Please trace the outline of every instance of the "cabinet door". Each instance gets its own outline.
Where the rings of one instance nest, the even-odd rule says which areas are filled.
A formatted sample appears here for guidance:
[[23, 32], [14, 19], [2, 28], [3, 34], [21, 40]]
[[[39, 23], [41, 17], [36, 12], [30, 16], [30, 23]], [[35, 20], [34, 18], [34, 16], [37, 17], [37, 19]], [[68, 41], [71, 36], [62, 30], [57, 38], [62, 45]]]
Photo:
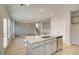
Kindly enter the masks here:
[[44, 55], [44, 45], [40, 46], [37, 47], [32, 49], [32, 55]]
[[62, 37], [59, 37], [58, 40], [58, 50], [61, 50], [62, 48]]
[[44, 41], [40, 42], [32, 44], [32, 55], [44, 55]]
[[51, 55], [51, 43], [46, 43], [45, 46], [45, 55]]
[[57, 41], [53, 41], [51, 44], [51, 51], [53, 55], [57, 50]]

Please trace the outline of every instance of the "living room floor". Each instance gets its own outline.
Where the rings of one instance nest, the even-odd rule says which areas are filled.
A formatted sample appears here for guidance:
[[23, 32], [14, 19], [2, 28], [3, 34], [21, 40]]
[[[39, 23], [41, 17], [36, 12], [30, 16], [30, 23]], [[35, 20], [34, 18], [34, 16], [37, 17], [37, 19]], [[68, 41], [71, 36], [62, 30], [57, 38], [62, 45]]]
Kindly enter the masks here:
[[[25, 38], [19, 37], [15, 37], [17, 38], [13, 40], [6, 52], [5, 55], [26, 55], [26, 49], [25, 44], [23, 40]], [[79, 55], [79, 45], [72, 45], [68, 46], [64, 44], [63, 45], [63, 49], [55, 53], [54, 55]]]

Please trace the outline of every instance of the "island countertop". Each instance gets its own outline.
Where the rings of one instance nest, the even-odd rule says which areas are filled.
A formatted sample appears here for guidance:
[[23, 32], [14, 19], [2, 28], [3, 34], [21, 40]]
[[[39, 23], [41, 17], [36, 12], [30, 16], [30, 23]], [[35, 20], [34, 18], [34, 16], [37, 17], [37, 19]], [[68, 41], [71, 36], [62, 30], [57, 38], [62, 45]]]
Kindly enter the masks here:
[[[61, 36], [63, 35], [52, 34], [49, 34], [45, 35], [39, 35], [33, 36], [25, 37], [26, 41], [28, 41], [30, 43], [34, 43], [44, 41], [52, 38], [56, 38]], [[43, 38], [41, 37], [46, 37], [44, 36], [51, 36], [48, 38]]]

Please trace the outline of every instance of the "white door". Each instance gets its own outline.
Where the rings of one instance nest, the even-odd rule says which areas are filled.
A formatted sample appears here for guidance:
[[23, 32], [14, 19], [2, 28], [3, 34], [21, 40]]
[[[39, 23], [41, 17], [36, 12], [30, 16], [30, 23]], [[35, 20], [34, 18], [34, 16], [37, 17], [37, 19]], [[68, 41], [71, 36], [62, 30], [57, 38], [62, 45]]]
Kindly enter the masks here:
[[72, 37], [72, 43], [74, 44], [78, 44], [79, 46], [79, 23], [75, 24], [72, 24], [72, 29], [71, 33]]

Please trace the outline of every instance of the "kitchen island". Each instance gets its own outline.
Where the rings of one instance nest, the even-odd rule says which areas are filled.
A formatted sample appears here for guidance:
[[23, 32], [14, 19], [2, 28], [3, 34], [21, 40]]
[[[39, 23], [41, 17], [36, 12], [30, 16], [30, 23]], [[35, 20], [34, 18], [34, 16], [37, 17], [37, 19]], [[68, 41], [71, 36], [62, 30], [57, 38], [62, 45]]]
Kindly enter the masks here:
[[58, 35], [50, 35], [52, 36], [48, 35], [40, 35], [38, 36], [32, 36], [25, 38], [27, 39], [26, 43], [27, 47], [26, 45], [27, 51], [27, 53], [25, 54], [30, 55], [49, 55], [53, 54], [62, 49], [62, 36]]

